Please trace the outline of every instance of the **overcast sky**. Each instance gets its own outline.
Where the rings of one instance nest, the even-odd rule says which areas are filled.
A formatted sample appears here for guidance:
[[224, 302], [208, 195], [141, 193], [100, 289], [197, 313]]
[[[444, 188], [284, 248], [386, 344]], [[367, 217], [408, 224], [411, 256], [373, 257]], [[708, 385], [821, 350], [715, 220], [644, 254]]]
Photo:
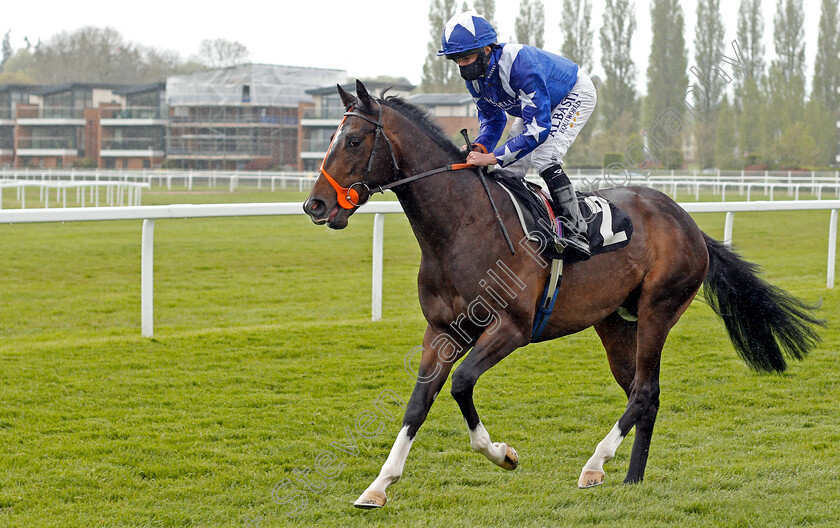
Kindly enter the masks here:
[[[359, 2], [335, 0], [252, 2], [238, 3], [146, 0], [126, 3], [84, 0], [80, 2], [43, 0], [34, 4], [9, 0], [0, 9], [0, 33], [10, 30], [13, 48], [23, 47], [25, 35], [34, 43], [63, 31], [71, 31], [87, 25], [115, 28], [127, 41], [177, 52], [185, 58], [196, 53], [202, 40], [220, 37], [241, 42], [249, 49], [251, 62], [342, 69], [352, 76], [369, 77], [380, 75], [401, 76], [416, 84], [420, 82], [430, 34], [428, 21], [429, 1], [364, 0]], [[650, 43], [650, 0], [635, 0], [637, 25], [633, 43], [639, 89], [646, 92], [646, 72]], [[820, 0], [805, 0], [806, 56], [808, 84], [812, 76], [820, 12]], [[546, 13], [545, 48], [558, 53], [562, 43], [562, 0], [548, 0], [544, 2]], [[519, 7], [519, 0], [496, 0], [497, 29], [501, 42], [512, 41], [514, 23]], [[765, 31], [766, 64], [774, 57], [772, 34], [777, 0], [763, 0]], [[686, 41], [689, 48], [689, 66], [694, 65], [693, 52], [697, 0], [682, 0], [686, 24]], [[595, 73], [601, 75], [599, 33], [605, 0], [593, 0], [594, 51]], [[739, 0], [721, 0], [727, 43], [734, 40]]]

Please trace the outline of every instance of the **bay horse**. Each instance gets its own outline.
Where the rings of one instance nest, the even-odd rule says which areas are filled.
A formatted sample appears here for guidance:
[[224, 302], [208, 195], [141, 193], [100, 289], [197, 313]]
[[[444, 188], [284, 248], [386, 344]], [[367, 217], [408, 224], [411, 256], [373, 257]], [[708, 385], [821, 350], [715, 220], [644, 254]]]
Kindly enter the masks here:
[[[390, 189], [396, 194], [422, 251], [418, 281], [419, 301], [427, 323], [416, 383], [405, 410], [402, 427], [379, 474], [353, 505], [362, 508], [378, 508], [387, 503], [386, 488], [400, 478], [412, 443], [457, 359], [465, 358], [452, 375], [451, 392], [467, 422], [471, 448], [508, 471], [518, 467], [518, 453], [506, 443], [492, 442], [473, 404], [473, 389], [481, 375], [517, 349], [530, 343], [537, 306], [549, 273], [547, 264], [538, 254], [538, 243], [527, 238], [506, 192], [492, 179], [488, 184], [502, 220], [520, 249], [513, 254], [500, 232], [492, 206], [474, 169], [464, 168], [465, 156], [424, 111], [395, 96], [373, 98], [358, 80], [355, 96], [337, 87], [347, 112], [333, 137], [304, 209], [314, 223], [336, 229], [347, 227], [349, 217], [377, 190]], [[554, 310], [539, 341], [551, 340], [593, 327], [603, 343], [612, 374], [629, 399], [624, 412], [584, 466], [577, 485], [583, 488], [599, 485], [605, 479], [604, 467], [634, 425], [636, 432], [625, 483], [642, 482], [660, 398], [660, 357], [666, 337], [704, 284], [705, 299], [722, 319], [738, 354], [757, 371], [782, 372], [786, 367], [786, 356], [801, 359], [820, 342], [815, 327], [821, 323], [805, 303], [758, 277], [757, 267], [702, 232], [688, 214], [665, 194], [643, 186], [599, 190], [600, 196], [616, 204], [631, 217], [634, 229], [630, 242], [621, 249], [593, 256], [589, 261], [566, 264]]]

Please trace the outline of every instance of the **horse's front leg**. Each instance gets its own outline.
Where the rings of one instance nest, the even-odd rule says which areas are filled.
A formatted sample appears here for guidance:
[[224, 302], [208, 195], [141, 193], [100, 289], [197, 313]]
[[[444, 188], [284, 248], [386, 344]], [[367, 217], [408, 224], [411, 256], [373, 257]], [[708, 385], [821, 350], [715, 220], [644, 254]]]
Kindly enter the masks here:
[[507, 470], [514, 470], [519, 462], [517, 451], [506, 443], [492, 442], [489, 434], [480, 420], [473, 399], [473, 391], [479, 377], [518, 347], [526, 344], [527, 340], [514, 328], [500, 325], [492, 334], [485, 332], [470, 353], [456, 370], [453, 376], [451, 392], [459, 406], [468, 426], [471, 448], [484, 455], [495, 464]]
[[424, 421], [441, 388], [447, 379], [453, 363], [462, 353], [444, 331], [434, 330], [430, 325], [425, 334], [421, 361], [417, 375], [417, 381], [405, 411], [402, 427], [378, 476], [353, 504], [357, 507], [366, 509], [383, 507], [387, 500], [386, 488], [400, 479], [407, 457], [418, 430]]

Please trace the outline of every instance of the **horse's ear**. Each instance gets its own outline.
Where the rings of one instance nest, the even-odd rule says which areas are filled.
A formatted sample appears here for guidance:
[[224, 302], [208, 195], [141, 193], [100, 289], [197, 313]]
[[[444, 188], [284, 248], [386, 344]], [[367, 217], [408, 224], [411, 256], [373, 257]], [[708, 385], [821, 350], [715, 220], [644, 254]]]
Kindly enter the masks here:
[[364, 108], [369, 109], [373, 108], [371, 101], [371, 97], [367, 91], [364, 85], [361, 81], [357, 79], [356, 82], [356, 93], [359, 100]]
[[356, 99], [353, 95], [346, 92], [341, 86], [337, 84], [337, 88], [342, 102], [344, 104], [345, 108], [349, 110], [350, 107], [354, 105]]

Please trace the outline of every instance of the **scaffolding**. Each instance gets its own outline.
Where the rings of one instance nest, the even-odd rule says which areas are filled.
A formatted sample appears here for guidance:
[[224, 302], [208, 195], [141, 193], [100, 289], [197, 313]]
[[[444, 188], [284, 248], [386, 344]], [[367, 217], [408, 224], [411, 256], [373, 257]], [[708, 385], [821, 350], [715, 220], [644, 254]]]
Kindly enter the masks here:
[[248, 64], [222, 69], [167, 78], [166, 95], [170, 113], [167, 131], [167, 158], [180, 163], [185, 168], [244, 169], [254, 164], [261, 167], [294, 166], [297, 160], [298, 105], [312, 100], [306, 90], [346, 81], [346, 71], [338, 70], [255, 64]]

